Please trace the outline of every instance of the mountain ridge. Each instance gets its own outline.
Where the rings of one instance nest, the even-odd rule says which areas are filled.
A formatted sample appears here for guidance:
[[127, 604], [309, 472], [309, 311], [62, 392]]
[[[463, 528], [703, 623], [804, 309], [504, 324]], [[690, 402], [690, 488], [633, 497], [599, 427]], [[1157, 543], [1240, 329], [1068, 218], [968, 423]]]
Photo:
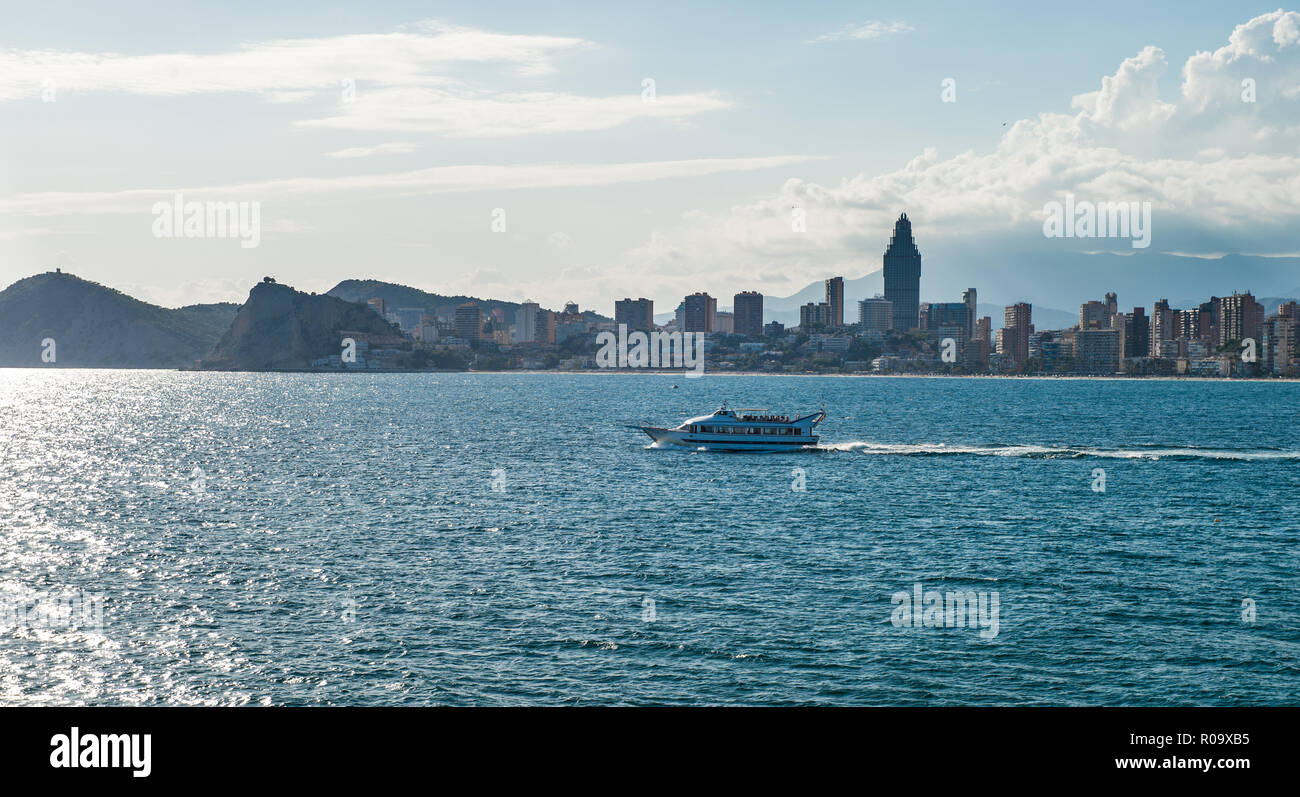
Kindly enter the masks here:
[[[112, 288], [58, 270], [20, 279], [0, 292], [0, 366], [31, 367], [175, 368], [195, 365], [211, 348], [236, 315], [239, 306], [232, 303], [201, 304], [169, 309], [140, 300]], [[54, 361], [46, 362], [42, 357], [47, 350]]]

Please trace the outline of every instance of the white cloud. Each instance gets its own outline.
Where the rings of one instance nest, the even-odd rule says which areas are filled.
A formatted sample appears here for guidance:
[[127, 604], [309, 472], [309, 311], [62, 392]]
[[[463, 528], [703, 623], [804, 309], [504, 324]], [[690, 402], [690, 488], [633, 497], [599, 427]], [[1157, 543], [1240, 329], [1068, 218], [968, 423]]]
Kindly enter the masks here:
[[421, 147], [417, 144], [412, 142], [390, 142], [372, 146], [349, 148], [328, 153], [328, 157], [338, 159], [348, 159], [368, 157], [383, 154], [405, 154], [417, 151]]
[[821, 35], [814, 39], [810, 43], [858, 40], [871, 40], [914, 30], [912, 26], [903, 22], [887, 22], [876, 20], [869, 20], [860, 24], [848, 24], [833, 32]]
[[12, 49], [0, 51], [0, 102], [37, 99], [47, 87], [59, 93], [109, 93], [162, 96], [244, 92], [274, 104], [304, 104], [313, 100], [329, 102], [334, 110], [324, 117], [301, 119], [298, 125], [348, 130], [424, 132], [459, 138], [602, 130], [642, 119], [678, 121], [695, 114], [728, 108], [731, 103], [713, 91], [659, 96], [656, 102], [642, 102], [640, 83], [631, 84], [624, 95], [593, 97], [537, 89], [530, 83], [525, 89], [485, 88], [467, 82], [457, 69], [473, 65], [504, 66], [518, 77], [532, 79], [555, 72], [557, 59], [587, 50], [594, 45], [580, 38], [498, 33], [428, 22], [398, 32], [256, 42], [220, 54], [176, 53], [143, 55]]
[[733, 104], [715, 92], [660, 95], [652, 102], [643, 101], [639, 92], [605, 97], [588, 97], [568, 93], [535, 91], [517, 92], [475, 90], [458, 87], [433, 87], [403, 86], [359, 92], [354, 101], [339, 105], [334, 116], [296, 122], [301, 126], [349, 130], [436, 134], [450, 138], [475, 138], [517, 136], [531, 134], [600, 131], [645, 118], [679, 121], [696, 114], [729, 108]]
[[553, 72], [555, 56], [591, 46], [579, 38], [494, 33], [427, 21], [409, 30], [379, 34], [359, 34], [309, 39], [285, 39], [247, 44], [228, 52], [207, 54], [183, 53], [140, 55], [11, 49], [0, 52], [0, 101], [39, 97], [45, 80], [53, 80], [59, 92], [95, 92], [158, 95], [225, 93], [283, 93], [328, 91], [337, 95], [342, 81], [371, 82], [382, 85], [426, 85], [452, 82], [441, 71], [457, 63], [504, 64], [527, 76]]

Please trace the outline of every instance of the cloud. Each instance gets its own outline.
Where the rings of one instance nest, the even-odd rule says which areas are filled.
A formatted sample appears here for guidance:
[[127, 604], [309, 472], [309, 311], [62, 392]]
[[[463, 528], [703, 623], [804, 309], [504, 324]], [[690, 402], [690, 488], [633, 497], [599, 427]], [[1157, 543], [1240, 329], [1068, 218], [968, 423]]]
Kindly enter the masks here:
[[703, 159], [599, 164], [546, 163], [538, 164], [445, 166], [410, 171], [339, 177], [301, 177], [217, 186], [130, 189], [106, 192], [40, 192], [0, 198], [0, 213], [22, 216], [47, 216], [73, 214], [139, 213], [148, 210], [156, 201], [171, 201], [174, 193], [183, 193], [186, 201], [267, 201], [273, 198], [294, 197], [319, 198], [340, 193], [369, 193], [403, 195], [573, 187], [591, 187], [693, 177], [785, 167], [816, 159], [810, 156], [786, 155], [765, 157]]
[[52, 80], [59, 91], [117, 93], [163, 96], [221, 93], [283, 93], [328, 91], [337, 96], [344, 81], [371, 82], [382, 85], [426, 85], [452, 82], [442, 71], [456, 64], [499, 64], [513, 67], [518, 74], [537, 75], [554, 71], [554, 57], [590, 46], [582, 38], [505, 34], [452, 26], [430, 21], [408, 30], [379, 34], [358, 34], [308, 39], [284, 39], [246, 44], [232, 51], [211, 54], [181, 53], [142, 55], [11, 49], [0, 52], [0, 101], [39, 97], [44, 81]]
[[328, 153], [328, 157], [338, 159], [348, 159], [368, 157], [380, 154], [405, 154], [417, 151], [421, 147], [413, 142], [390, 142], [368, 147], [361, 147], [349, 148]]
[[678, 122], [697, 114], [729, 108], [733, 104], [715, 92], [658, 95], [654, 101], [644, 101], [639, 91], [609, 97], [588, 97], [568, 93], [535, 91], [517, 92], [475, 90], [458, 87], [430, 87], [404, 86], [357, 93], [355, 100], [338, 106], [336, 114], [324, 118], [298, 121], [295, 125], [346, 130], [436, 134], [448, 138], [480, 138], [604, 130], [645, 118]]
[[515, 76], [530, 81], [557, 71], [557, 59], [590, 50], [594, 44], [574, 37], [496, 33], [430, 21], [392, 33], [346, 35], [308, 39], [284, 39], [246, 44], [228, 52], [139, 55], [15, 49], [0, 51], [0, 102], [35, 99], [49, 87], [58, 93], [108, 93], [166, 97], [226, 93], [250, 94], [275, 105], [328, 101], [335, 109], [323, 117], [300, 119], [297, 125], [345, 130], [422, 132], [460, 138], [601, 130], [643, 119], [679, 121], [692, 115], [731, 107], [731, 102], [714, 92], [662, 95], [652, 102], [642, 101], [640, 83], [631, 85], [626, 95], [594, 97], [534, 89], [485, 88], [466, 81], [457, 70], [474, 66], [502, 67]]
[[860, 24], [848, 24], [833, 32], [820, 35], [808, 43], [816, 43], [861, 40], [872, 40], [915, 30], [912, 26], [903, 22], [887, 22], [876, 20], [869, 20]]

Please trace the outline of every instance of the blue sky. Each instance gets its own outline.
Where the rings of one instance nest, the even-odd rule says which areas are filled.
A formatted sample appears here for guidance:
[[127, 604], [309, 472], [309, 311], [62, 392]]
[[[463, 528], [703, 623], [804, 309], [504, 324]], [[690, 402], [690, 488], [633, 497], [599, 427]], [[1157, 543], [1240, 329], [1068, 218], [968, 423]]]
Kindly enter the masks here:
[[[1131, 250], [1124, 241], [1045, 239], [1041, 208], [1067, 191], [1098, 201], [1151, 201], [1155, 220], [1152, 252], [1294, 255], [1300, 199], [1300, 16], [1266, 5], [999, 4], [996, 12], [967, 4], [539, 3], [197, 4], [82, 4], [51, 2], [5, 10], [0, 40], [0, 283], [57, 266], [163, 304], [240, 299], [264, 273], [305, 290], [323, 291], [348, 276], [386, 279], [436, 291], [610, 308], [615, 297], [646, 295], [666, 310], [692, 289], [726, 297], [745, 288], [782, 296], [832, 274], [854, 277], [878, 269], [893, 217], [907, 210], [927, 259], [926, 299], [954, 298], [990, 257], [1023, 259], [1028, 269], [1062, 251]], [[183, 189], [188, 200], [260, 202], [263, 233], [256, 249], [219, 239], [159, 239], [151, 233], [153, 203]], [[1256, 102], [1240, 99], [1242, 78], [1256, 80]], [[956, 102], [941, 101], [943, 79], [956, 80]], [[792, 208], [806, 211], [807, 230], [791, 230]], [[490, 227], [496, 209], [505, 211], [505, 232]], [[655, 101], [644, 98], [644, 79], [654, 79]]]

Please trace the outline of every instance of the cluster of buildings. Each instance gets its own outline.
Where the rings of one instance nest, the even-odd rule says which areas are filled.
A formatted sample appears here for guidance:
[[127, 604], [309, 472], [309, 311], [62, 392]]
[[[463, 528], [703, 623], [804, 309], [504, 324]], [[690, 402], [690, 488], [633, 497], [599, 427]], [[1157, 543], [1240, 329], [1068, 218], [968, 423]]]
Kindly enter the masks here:
[[1004, 369], [1020, 367], [1043, 373], [1228, 376], [1241, 375], [1276, 376], [1300, 376], [1295, 333], [1300, 317], [1296, 301], [1281, 302], [1272, 315], [1249, 292], [1211, 298], [1190, 309], [1172, 309], [1166, 299], [1156, 302], [1149, 317], [1143, 307], [1134, 307], [1130, 313], [1119, 312], [1116, 294], [1108, 292], [1102, 301], [1089, 301], [1081, 305], [1078, 324], [1066, 330], [1035, 331], [1027, 304], [1012, 319], [1012, 308], [1007, 309], [1006, 327], [999, 331], [999, 341], [1006, 340], [1006, 363], [998, 363]]
[[[653, 299], [628, 297], [615, 302], [612, 321], [569, 303], [558, 313], [530, 301], [521, 302], [510, 319], [504, 306], [485, 311], [474, 300], [452, 308], [390, 307], [379, 297], [368, 301], [373, 310], [397, 325], [413, 346], [463, 353], [467, 364], [494, 352], [496, 368], [594, 368], [594, 334], [626, 325], [628, 330], [707, 333], [708, 366], [725, 369], [907, 372], [1180, 375], [1300, 375], [1295, 336], [1300, 317], [1295, 301], [1283, 303], [1272, 315], [1249, 293], [1212, 298], [1191, 309], [1175, 309], [1161, 299], [1149, 315], [1143, 306], [1121, 313], [1115, 292], [1081, 305], [1077, 324], [1067, 329], [1036, 330], [1029, 302], [1005, 306], [1002, 326], [994, 331], [991, 316], [979, 316], [976, 288], [969, 288], [955, 302], [920, 302], [921, 257], [907, 214], [900, 214], [883, 257], [884, 293], [857, 302], [857, 320], [845, 319], [845, 280], [838, 276], [825, 280], [825, 299], [799, 307], [799, 326], [788, 329], [777, 321], [764, 324], [764, 296], [755, 290], [734, 294], [730, 311], [718, 309], [718, 299], [702, 291], [685, 296], [665, 325], [656, 324]], [[384, 368], [401, 350], [396, 341], [361, 335], [359, 352], [369, 367]], [[338, 367], [335, 355], [320, 367]]]

